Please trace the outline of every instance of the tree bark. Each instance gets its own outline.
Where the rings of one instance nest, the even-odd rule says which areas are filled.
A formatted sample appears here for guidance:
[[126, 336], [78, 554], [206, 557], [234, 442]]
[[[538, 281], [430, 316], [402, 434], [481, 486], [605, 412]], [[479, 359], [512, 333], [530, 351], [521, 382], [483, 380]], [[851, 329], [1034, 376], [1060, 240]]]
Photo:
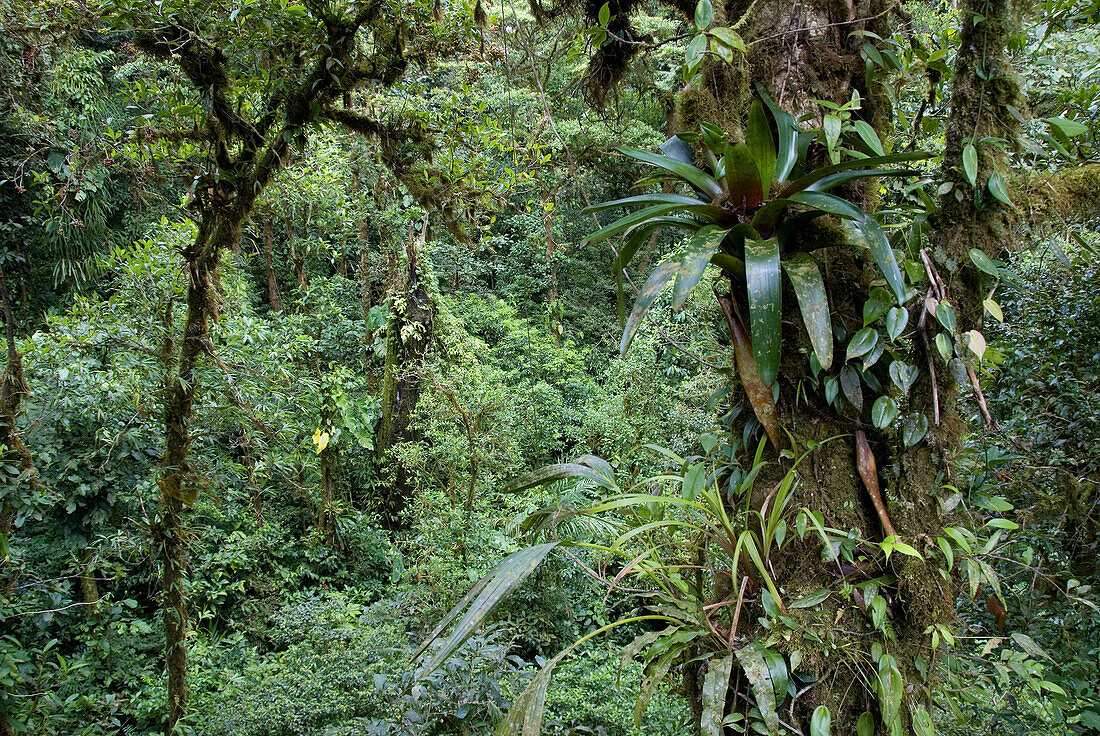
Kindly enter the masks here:
[[263, 226], [264, 252], [267, 278], [269, 305], [272, 311], [277, 313], [282, 311], [283, 307], [280, 297], [276, 275], [273, 265], [273, 241], [272, 216], [269, 212], [264, 217]]

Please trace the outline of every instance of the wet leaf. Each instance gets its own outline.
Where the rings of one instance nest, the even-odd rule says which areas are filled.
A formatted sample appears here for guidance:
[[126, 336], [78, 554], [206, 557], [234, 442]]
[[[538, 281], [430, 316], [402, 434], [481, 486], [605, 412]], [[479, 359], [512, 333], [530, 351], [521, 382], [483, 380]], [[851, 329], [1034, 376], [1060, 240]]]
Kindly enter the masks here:
[[799, 253], [782, 263], [795, 293], [814, 352], [821, 367], [827, 371], [831, 366], [833, 358], [833, 341], [831, 321], [827, 299], [822, 277], [816, 261], [809, 254]]
[[700, 724], [700, 731], [703, 736], [722, 736], [722, 728], [726, 699], [734, 656], [730, 654], [720, 658], [715, 657], [709, 660], [702, 691], [702, 716]]
[[760, 101], [755, 100], [750, 109], [748, 124], [746, 130], [746, 144], [750, 156], [757, 166], [764, 198], [769, 196], [771, 184], [775, 174], [777, 155], [771, 129], [762, 105]]
[[865, 355], [873, 350], [879, 338], [877, 330], [872, 327], [865, 327], [858, 331], [852, 338], [847, 346], [846, 359], [849, 360]]
[[772, 385], [777, 377], [780, 359], [781, 321], [781, 295], [779, 251], [776, 239], [772, 238], [765, 240], [745, 240], [745, 261], [750, 320], [750, 332], [755, 359], [761, 380], [768, 386]]

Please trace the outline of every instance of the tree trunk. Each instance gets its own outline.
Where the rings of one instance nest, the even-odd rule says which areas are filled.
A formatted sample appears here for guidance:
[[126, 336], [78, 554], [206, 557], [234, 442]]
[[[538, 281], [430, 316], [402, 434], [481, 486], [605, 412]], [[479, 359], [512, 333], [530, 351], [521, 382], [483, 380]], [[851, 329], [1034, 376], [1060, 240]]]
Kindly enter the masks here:
[[280, 295], [275, 271], [273, 265], [273, 243], [272, 220], [271, 213], [264, 214], [263, 229], [265, 262], [267, 274], [268, 294], [270, 308], [275, 313], [281, 312], [283, 308]]
[[[187, 311], [174, 370], [166, 371], [165, 392], [165, 449], [160, 464], [161, 473], [159, 502], [161, 517], [157, 538], [162, 566], [162, 604], [165, 632], [165, 652], [168, 675], [168, 717], [165, 733], [172, 734], [185, 711], [188, 694], [187, 679], [187, 654], [188, 618], [186, 586], [188, 564], [186, 510], [197, 498], [198, 482], [188, 460], [191, 443], [190, 425], [197, 386], [195, 371], [203, 355], [209, 351], [208, 340], [210, 323], [216, 313], [215, 278], [222, 250], [231, 250], [234, 243], [239, 242], [242, 224], [249, 211], [244, 204], [223, 204], [232, 197], [231, 192], [217, 191], [208, 195], [217, 202], [200, 202], [201, 218], [196, 240], [184, 252], [187, 268]], [[171, 321], [162, 358], [172, 361]]]
[[[397, 443], [411, 438], [410, 425], [421, 390], [420, 368], [430, 342], [435, 306], [420, 273], [420, 257], [428, 236], [428, 215], [425, 213], [419, 238], [411, 224], [406, 242], [403, 267], [396, 272], [390, 300], [392, 310], [387, 331], [387, 350], [381, 392], [381, 418], [376, 444], [376, 458], [380, 463], [384, 461], [389, 450]], [[387, 503], [384, 520], [388, 526], [400, 526], [400, 515], [411, 497], [412, 489], [406, 470], [399, 462], [393, 466], [393, 494]]]

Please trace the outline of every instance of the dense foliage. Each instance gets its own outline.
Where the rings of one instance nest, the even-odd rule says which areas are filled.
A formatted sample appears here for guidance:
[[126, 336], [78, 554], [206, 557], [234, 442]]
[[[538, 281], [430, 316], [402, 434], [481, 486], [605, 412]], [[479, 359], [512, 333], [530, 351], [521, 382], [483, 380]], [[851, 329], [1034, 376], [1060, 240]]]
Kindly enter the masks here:
[[991, 0], [909, 5], [741, 2], [594, 3], [366, 2], [0, 0], [0, 276], [5, 357], [0, 402], [0, 734], [559, 734], [1100, 733], [1100, 452], [1100, 302], [1097, 294], [1100, 80], [1096, 4], [1048, 1], [1026, 11]]

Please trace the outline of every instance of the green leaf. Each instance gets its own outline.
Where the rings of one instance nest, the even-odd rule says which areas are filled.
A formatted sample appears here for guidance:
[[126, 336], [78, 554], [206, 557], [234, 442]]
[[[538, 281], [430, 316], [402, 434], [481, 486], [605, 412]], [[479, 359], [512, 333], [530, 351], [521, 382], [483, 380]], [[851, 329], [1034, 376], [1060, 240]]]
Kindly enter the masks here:
[[413, 655], [413, 660], [420, 656], [461, 613], [460, 618], [449, 636], [443, 641], [442, 645], [428, 660], [418, 674], [417, 679], [425, 678], [445, 662], [479, 627], [500, 602], [523, 583], [534, 572], [549, 553], [557, 546], [558, 542], [550, 542], [521, 550], [509, 556], [473, 587], [427, 638]]
[[891, 363], [889, 370], [889, 375], [896, 386], [902, 391], [907, 393], [918, 377], [918, 372], [916, 369], [902, 361], [896, 360]]
[[707, 36], [699, 32], [689, 43], [685, 52], [685, 63], [689, 69], [694, 69], [700, 64], [706, 51], [707, 45]]
[[877, 134], [870, 124], [862, 120], [855, 120], [853, 125], [859, 136], [874, 154], [880, 156], [885, 156], [886, 154], [884, 150]]
[[783, 267], [795, 293], [814, 352], [822, 368], [827, 370], [831, 367], [833, 358], [833, 339], [831, 321], [826, 293], [818, 264], [808, 253], [799, 253], [782, 263]]
[[[887, 170], [875, 169], [871, 167], [931, 159], [932, 154], [923, 152], [903, 152], [899, 153], [850, 160], [816, 169], [794, 181], [789, 183], [784, 189], [785, 195], [794, 192], [812, 188], [818, 191], [823, 191], [820, 187], [812, 186], [817, 182], [854, 169], [863, 169], [859, 172], [859, 177], [891, 175], [897, 172], [903, 172], [909, 170]], [[833, 186], [846, 180], [836, 181]]]
[[585, 214], [602, 211], [616, 207], [640, 204], [652, 205], [671, 204], [678, 204], [690, 206], [706, 205], [703, 201], [691, 196], [672, 193], [648, 193], [596, 204], [584, 208], [581, 212]]
[[673, 308], [677, 310], [681, 309], [692, 291], [699, 283], [712, 257], [730, 230], [711, 225], [702, 228], [691, 238], [685, 247], [680, 267], [676, 275], [673, 299]]
[[545, 466], [529, 473], [508, 484], [505, 488], [505, 492], [512, 493], [548, 484], [552, 482], [569, 478], [581, 478], [591, 481], [603, 489], [613, 492], [619, 491], [614, 482], [613, 477], [580, 463], [564, 463]]
[[928, 421], [925, 415], [918, 413], [913, 413], [907, 416], [902, 428], [902, 436], [903, 442], [906, 447], [911, 447], [923, 439], [927, 432], [928, 428]]
[[850, 237], [868, 247], [875, 262], [887, 283], [897, 298], [898, 304], [903, 304], [905, 300], [905, 290], [904, 281], [895, 255], [884, 230], [873, 216], [865, 215], [861, 220], [844, 221]]
[[967, 144], [963, 150], [962, 157], [964, 174], [968, 183], [972, 186], [976, 186], [976, 181], [978, 166], [977, 151], [973, 144]]
[[1025, 634], [1018, 632], [1013, 632], [1010, 637], [1028, 654], [1034, 657], [1040, 657], [1052, 662], [1055, 660], [1030, 637]]
[[777, 377], [780, 360], [781, 320], [781, 294], [779, 249], [775, 238], [764, 240], [745, 240], [745, 261], [750, 320], [750, 331], [754, 355], [761, 380], [767, 385], [772, 385]]
[[625, 355], [637, 330], [640, 326], [646, 314], [666, 285], [679, 270], [680, 264], [676, 259], [671, 258], [664, 261], [655, 269], [639, 292], [622, 337], [620, 348], [621, 353]]
[[730, 204], [737, 208], [749, 208], [758, 206], [764, 202], [764, 186], [761, 180], [760, 168], [752, 156], [747, 143], [740, 143], [727, 149], [724, 159], [725, 178], [727, 183]]
[[995, 172], [991, 174], [988, 184], [989, 190], [995, 199], [1015, 209], [1015, 205], [1010, 200], [1004, 180], [999, 172]]
[[754, 100], [750, 109], [748, 124], [746, 130], [746, 144], [750, 157], [757, 165], [764, 198], [769, 196], [771, 184], [775, 174], [777, 155], [771, 129], [762, 105], [760, 101]]
[[857, 736], [875, 736], [875, 721], [871, 712], [864, 712], [859, 718], [857, 722]]
[[[815, 592], [789, 604], [789, 608], [794, 609], [810, 608], [818, 605], [827, 599], [831, 593], [830, 590], [822, 588]], [[804, 537], [806, 520], [804, 516], [800, 517], [801, 527], [799, 531], [800, 537]]]
[[[911, 169], [857, 169], [844, 171], [820, 178], [805, 188], [804, 191], [825, 191], [854, 180], [881, 177], [898, 177], [915, 175], [921, 173], [917, 170]], [[865, 158], [858, 161], [866, 161]]]
[[701, 693], [702, 707], [702, 716], [700, 724], [700, 733], [704, 736], [722, 736], [722, 726], [727, 694], [734, 655], [729, 654], [721, 658], [711, 658], [708, 662], [708, 666]]
[[875, 427], [882, 429], [891, 426], [898, 416], [899, 410], [896, 402], [891, 397], [885, 396], [880, 396], [874, 403], [872, 407], [872, 421]]
[[903, 308], [895, 306], [891, 308], [887, 315], [886, 324], [888, 336], [892, 340], [896, 340], [902, 333], [907, 325], [909, 316], [908, 311]]
[[877, 330], [872, 327], [865, 327], [858, 331], [851, 339], [847, 347], [846, 360], [849, 360], [863, 356], [873, 350], [879, 338]]
[[730, 28], [726, 27], [717, 27], [710, 30], [711, 35], [719, 40], [725, 45], [732, 49], [745, 53], [747, 49], [741, 36]]
[[978, 269], [987, 274], [995, 277], [999, 277], [999, 269], [994, 261], [987, 256], [984, 252], [976, 248], [972, 248], [969, 252], [969, 256], [971, 261]]
[[589, 245], [601, 242], [614, 235], [637, 226], [642, 225], [658, 216], [678, 210], [684, 209], [684, 205], [677, 203], [668, 203], [645, 208], [625, 216], [602, 228], [585, 239], [584, 244]]
[[957, 323], [955, 311], [951, 305], [945, 301], [940, 301], [937, 305], [935, 311], [937, 319], [944, 328], [950, 333], [954, 333]]
[[824, 705], [819, 705], [813, 712], [811, 720], [810, 731], [811, 736], [830, 736], [831, 720], [831, 715], [829, 709]]
[[657, 154], [631, 147], [621, 147], [616, 149], [625, 155], [664, 169], [678, 176], [708, 195], [712, 200], [721, 196], [723, 192], [722, 188], [713, 177], [696, 167], [662, 154]]
[[861, 410], [863, 403], [863, 399], [861, 383], [858, 371], [852, 365], [846, 365], [841, 369], [840, 378], [840, 384], [845, 397], [857, 410]]
[[1041, 119], [1068, 139], [1088, 132], [1088, 128], [1079, 122], [1062, 117], [1049, 117]]
[[714, 9], [711, 0], [699, 0], [695, 13], [695, 27], [701, 31], [707, 29], [713, 21], [714, 17]]
[[776, 651], [769, 648], [763, 651], [764, 659], [767, 664], [772, 682], [776, 703], [780, 703], [787, 695], [789, 684], [789, 677], [784, 656]]
[[761, 646], [754, 641], [735, 651], [736, 656], [753, 690], [761, 716], [770, 734], [778, 734], [780, 724], [778, 715], [776, 711], [776, 699], [769, 667], [766, 661]]
[[851, 220], [857, 220], [866, 217], [865, 213], [858, 207], [844, 199], [827, 193], [810, 191], [792, 193], [787, 200], [808, 206], [839, 217]]
[[756, 90], [771, 114], [776, 126], [778, 140], [775, 179], [780, 182], [785, 182], [799, 161], [799, 136], [801, 129], [793, 115], [779, 107], [763, 86], [757, 82]]
[[823, 118], [823, 127], [827, 146], [830, 151], [835, 151], [837, 144], [838, 144], [842, 128], [842, 122], [839, 116], [832, 114], [826, 114]]
[[604, 3], [601, 7], [598, 13], [598, 22], [600, 26], [606, 27], [610, 20], [610, 10], [609, 3]]
[[694, 501], [700, 494], [705, 489], [707, 477], [707, 466], [703, 463], [695, 463], [684, 475], [682, 483], [682, 498], [689, 501]]

